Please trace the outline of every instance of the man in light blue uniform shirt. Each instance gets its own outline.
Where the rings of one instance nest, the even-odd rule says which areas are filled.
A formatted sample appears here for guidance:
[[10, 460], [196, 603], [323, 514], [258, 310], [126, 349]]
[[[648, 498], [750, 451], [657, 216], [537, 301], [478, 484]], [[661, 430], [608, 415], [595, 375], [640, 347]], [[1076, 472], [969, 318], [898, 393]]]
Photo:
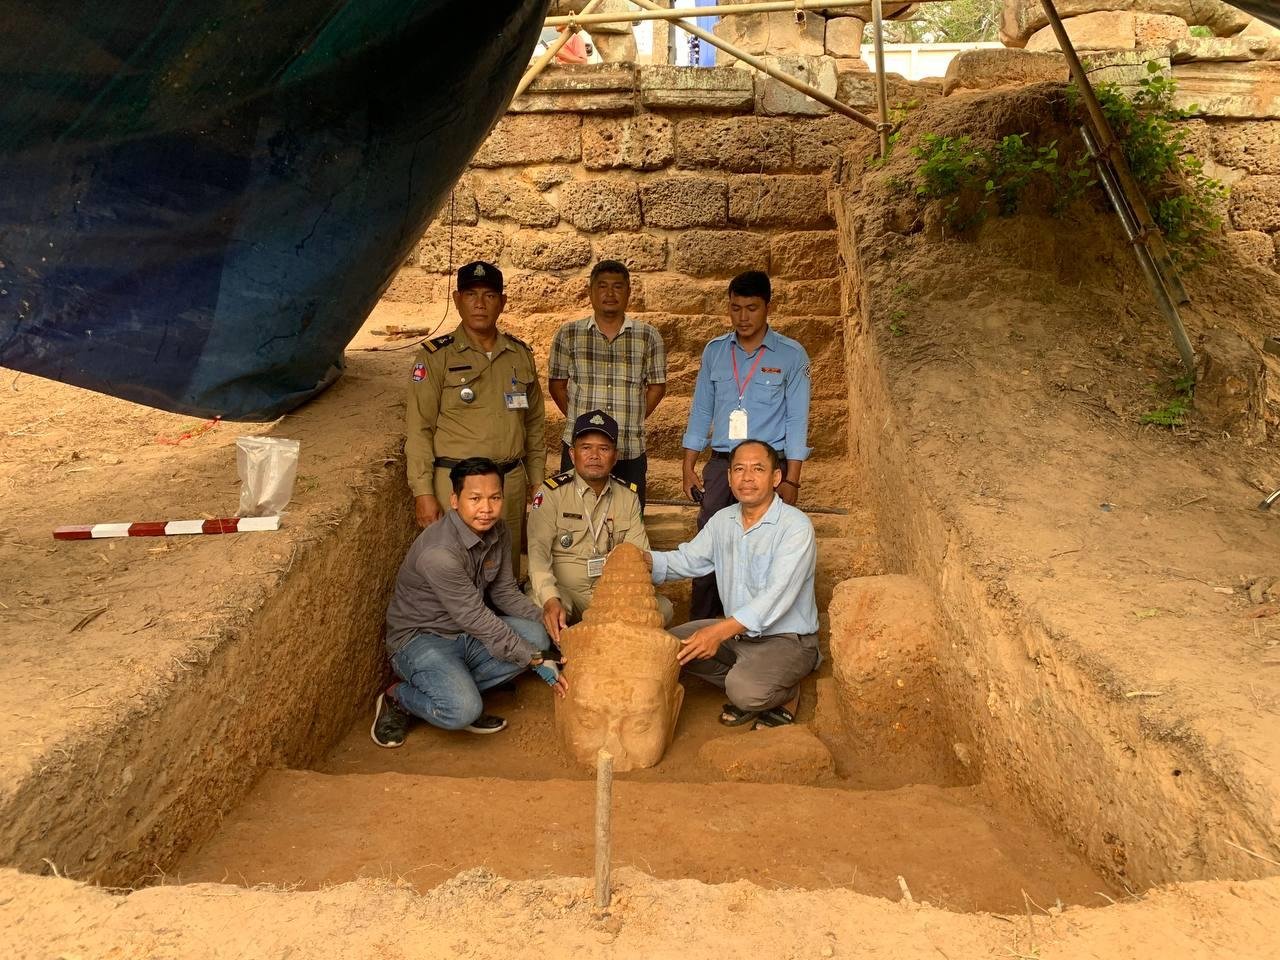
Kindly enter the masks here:
[[[778, 493], [786, 504], [794, 505], [798, 497], [802, 464], [811, 452], [806, 442], [810, 395], [810, 362], [803, 345], [772, 330], [767, 322], [772, 289], [767, 276], [757, 270], [735, 276], [729, 287], [729, 312], [734, 331], [711, 340], [703, 352], [688, 423], [684, 437], [683, 488], [685, 495], [701, 503], [697, 524], [700, 531], [715, 513], [735, 501], [727, 476], [729, 454], [735, 445], [748, 438], [764, 441], [783, 455]], [[695, 620], [724, 615], [714, 574], [694, 580], [691, 612]], [[712, 455], [699, 478], [695, 462], [709, 441]]]
[[782, 476], [778, 452], [762, 441], [748, 440], [735, 445], [729, 462], [728, 483], [737, 502], [716, 513], [691, 541], [672, 551], [651, 553], [652, 579], [657, 583], [714, 573], [726, 618], [695, 619], [671, 631], [683, 642], [678, 658], [685, 671], [725, 690], [730, 702], [725, 704], [719, 721], [729, 727], [753, 721], [772, 726], [793, 722], [800, 681], [819, 665], [817, 608], [815, 596], [816, 539], [808, 516], [782, 500], [775, 490]]

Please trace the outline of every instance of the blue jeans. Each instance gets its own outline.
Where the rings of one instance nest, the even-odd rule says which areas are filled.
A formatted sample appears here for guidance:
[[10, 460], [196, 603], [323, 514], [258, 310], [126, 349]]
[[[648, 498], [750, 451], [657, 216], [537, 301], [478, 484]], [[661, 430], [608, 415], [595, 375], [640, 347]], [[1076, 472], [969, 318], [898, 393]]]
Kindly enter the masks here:
[[[395, 695], [401, 706], [414, 715], [438, 727], [451, 730], [462, 729], [475, 721], [483, 711], [481, 692], [506, 682], [528, 669], [493, 657], [481, 641], [467, 634], [444, 636], [421, 632], [390, 659], [393, 669], [404, 682], [397, 687]], [[502, 615], [503, 622], [537, 649], [544, 651], [550, 648], [551, 640], [540, 622]]]

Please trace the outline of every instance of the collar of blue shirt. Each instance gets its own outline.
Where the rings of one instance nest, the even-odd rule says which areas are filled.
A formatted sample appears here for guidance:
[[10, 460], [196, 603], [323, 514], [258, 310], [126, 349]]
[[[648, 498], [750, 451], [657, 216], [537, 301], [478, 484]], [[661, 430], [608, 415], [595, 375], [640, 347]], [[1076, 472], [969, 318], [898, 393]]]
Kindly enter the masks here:
[[[751, 530], [754, 530], [765, 524], [777, 524], [782, 510], [783, 499], [774, 492], [770, 503], [763, 516], [752, 525]], [[742, 510], [741, 503], [734, 503], [733, 507], [738, 525], [743, 527]], [[751, 532], [744, 529], [746, 533]]]
[[[780, 344], [780, 335], [769, 325], [766, 330], [765, 335], [762, 341], [762, 345], [767, 348], [776, 351]], [[737, 332], [735, 331], [728, 335], [732, 343], [745, 353], [747, 351], [740, 345]]]

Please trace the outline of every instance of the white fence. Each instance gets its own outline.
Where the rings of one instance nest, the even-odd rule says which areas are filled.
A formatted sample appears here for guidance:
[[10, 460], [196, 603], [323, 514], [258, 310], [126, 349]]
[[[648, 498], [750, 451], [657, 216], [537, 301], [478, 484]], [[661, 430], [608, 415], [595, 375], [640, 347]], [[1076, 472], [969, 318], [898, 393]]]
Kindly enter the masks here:
[[[930, 77], [943, 77], [951, 60], [959, 53], [968, 50], [998, 48], [1004, 46], [997, 42], [981, 42], [977, 43], [905, 44], [884, 44], [885, 72], [896, 73], [910, 80], [918, 80]], [[862, 57], [871, 71], [876, 69], [874, 45], [864, 44], [862, 48]], [[868, 26], [867, 36], [871, 32]]]

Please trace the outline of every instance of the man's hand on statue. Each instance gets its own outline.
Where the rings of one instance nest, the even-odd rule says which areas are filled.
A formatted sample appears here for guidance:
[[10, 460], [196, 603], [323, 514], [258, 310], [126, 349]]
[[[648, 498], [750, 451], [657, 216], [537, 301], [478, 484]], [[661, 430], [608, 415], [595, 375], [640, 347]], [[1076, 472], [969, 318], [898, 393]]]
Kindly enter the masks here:
[[434, 495], [428, 494], [415, 497], [415, 507], [416, 519], [419, 527], [425, 528], [442, 517], [442, 511], [438, 500]]
[[532, 670], [551, 687], [556, 695], [563, 697], [567, 694], [569, 688], [567, 682], [561, 673], [555, 661], [545, 660], [531, 666]]
[[[682, 487], [685, 497], [694, 502], [700, 502], [701, 495], [704, 491], [704, 487], [701, 479], [695, 468], [688, 468], [683, 470], [683, 476]], [[695, 489], [699, 492], [696, 498], [693, 492]]]
[[683, 666], [694, 660], [709, 659], [715, 655], [724, 640], [719, 637], [718, 625], [699, 629], [682, 642], [682, 646], [677, 654], [677, 660]]
[[558, 643], [560, 636], [560, 631], [568, 626], [567, 619], [567, 613], [560, 599], [556, 597], [551, 597], [543, 604], [543, 622], [546, 629], [551, 638]]

